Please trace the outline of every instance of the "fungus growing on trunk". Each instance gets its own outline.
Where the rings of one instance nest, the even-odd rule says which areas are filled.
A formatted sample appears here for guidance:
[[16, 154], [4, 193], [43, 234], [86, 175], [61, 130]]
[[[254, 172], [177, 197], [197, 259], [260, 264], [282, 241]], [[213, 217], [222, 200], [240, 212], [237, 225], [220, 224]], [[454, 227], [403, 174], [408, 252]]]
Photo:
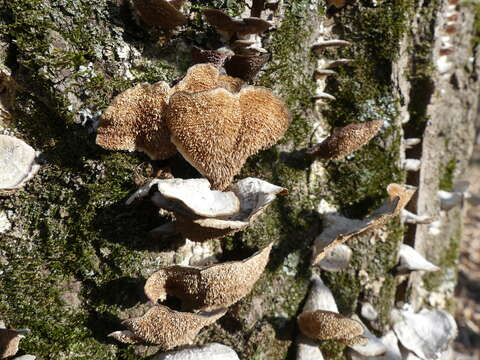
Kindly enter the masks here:
[[245, 260], [220, 263], [204, 267], [196, 267], [174, 266], [166, 267], [152, 274], [145, 284], [145, 294], [152, 302], [163, 301], [169, 294], [182, 300], [182, 308], [190, 310], [197, 310], [210, 311], [228, 307], [237, 302], [249, 293], [263, 272], [268, 261], [273, 242], [266, 247]]
[[129, 319], [122, 322], [128, 329], [128, 331], [119, 331], [109, 334], [121, 342], [124, 338], [129, 344], [136, 340], [159, 345], [164, 350], [168, 350], [178, 346], [192, 343], [196, 336], [202, 328], [211, 324], [226, 313], [226, 309], [210, 313], [199, 313], [197, 314], [175, 311], [161, 305], [156, 305], [150, 309], [141, 317]]
[[171, 351], [154, 356], [152, 360], [239, 360], [238, 356], [234, 350], [227, 346], [219, 343], [211, 343], [197, 347], [192, 347], [175, 351]]
[[[178, 232], [193, 241], [202, 241], [220, 237], [240, 231], [252, 223], [275, 198], [277, 194], [286, 194], [288, 190], [254, 178], [246, 178], [232, 185], [230, 192], [221, 192], [209, 189], [209, 182], [205, 179], [191, 179], [187, 180], [179, 179], [152, 180], [137, 191], [126, 201], [128, 205], [136, 199], [145, 197], [150, 193], [150, 189], [156, 186], [158, 190], [152, 194], [152, 201], [159, 207], [173, 212], [177, 218], [174, 224], [164, 225], [152, 231], [158, 233]], [[215, 199], [216, 204], [210, 207], [209, 217], [201, 216], [209, 206], [204, 199]], [[238, 201], [240, 205], [238, 211], [227, 214], [237, 207]], [[174, 191], [164, 192], [173, 186], [178, 188]], [[186, 200], [194, 192], [196, 192], [195, 198]]]
[[318, 310], [311, 312], [303, 312], [298, 316], [297, 321], [300, 329], [303, 334], [315, 340], [323, 340], [334, 339], [348, 346], [352, 346], [355, 344], [365, 344], [365, 339], [362, 335], [364, 331], [363, 326], [358, 322], [335, 312], [323, 310]]
[[322, 142], [310, 148], [307, 153], [317, 158], [326, 159], [338, 160], [359, 149], [371, 140], [378, 132], [381, 128], [383, 124], [383, 120], [377, 120], [356, 124], [351, 124], [335, 131]]
[[24, 336], [23, 334], [30, 331], [27, 329], [15, 330], [0, 328], [0, 359], [8, 358], [15, 355], [18, 351], [19, 342]]
[[133, 0], [134, 7], [138, 12], [142, 21], [149, 25], [159, 27], [166, 30], [171, 30], [178, 26], [186, 24], [189, 19], [179, 10], [184, 1], [151, 0]]
[[231, 76], [237, 77], [242, 79], [245, 81], [251, 81], [268, 61], [270, 56], [269, 54], [262, 54], [258, 55], [235, 55], [233, 56], [225, 62], [225, 69], [227, 73]]
[[36, 162], [37, 152], [30, 146], [23, 141], [15, 137], [6, 135], [0, 135], [0, 170], [0, 190], [13, 190], [21, 187], [37, 173], [40, 167], [40, 165]]

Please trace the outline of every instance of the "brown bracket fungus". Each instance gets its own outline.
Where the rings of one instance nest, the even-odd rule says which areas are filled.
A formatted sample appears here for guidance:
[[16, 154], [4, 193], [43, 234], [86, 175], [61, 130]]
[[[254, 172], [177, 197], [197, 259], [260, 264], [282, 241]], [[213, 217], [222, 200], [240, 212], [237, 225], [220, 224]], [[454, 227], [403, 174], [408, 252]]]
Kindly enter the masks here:
[[[286, 105], [274, 96], [268, 89], [251, 86], [243, 87], [238, 93], [233, 93], [223, 88], [197, 92], [177, 92], [171, 96], [166, 116], [166, 121], [171, 133], [171, 140], [185, 159], [212, 183], [212, 188], [222, 190], [230, 184], [233, 178], [241, 169], [247, 158], [261, 150], [272, 146], [281, 138], [288, 128], [291, 119]], [[217, 71], [213, 66], [207, 65]]]
[[38, 154], [34, 149], [23, 141], [12, 136], [4, 135], [0, 135], [0, 190], [13, 190], [21, 187], [37, 173], [40, 167], [36, 160]]
[[142, 21], [151, 26], [157, 26], [165, 30], [171, 30], [178, 26], [186, 24], [189, 19], [179, 10], [184, 1], [151, 0], [133, 0], [134, 7], [138, 12]]
[[203, 63], [209, 63], [213, 65], [218, 69], [222, 68], [227, 60], [234, 55], [233, 51], [227, 48], [222, 48], [215, 50], [205, 50], [200, 48], [194, 45], [191, 50], [192, 62], [193, 65]]
[[231, 76], [237, 77], [245, 81], [251, 81], [268, 61], [271, 55], [267, 54], [261, 54], [259, 55], [235, 55], [233, 56], [225, 62], [225, 69], [227, 73]]
[[328, 224], [325, 229], [320, 235], [316, 237], [313, 248], [312, 263], [316, 265], [337, 245], [345, 242], [349, 239], [355, 236], [362, 235], [368, 232], [384, 225], [392, 218], [399, 215], [401, 211], [411, 199], [415, 191], [399, 184], [390, 184], [387, 188], [389, 199], [380, 208], [373, 212], [371, 216], [364, 219], [365, 220], [349, 219], [335, 214], [330, 216], [325, 219]]
[[323, 340], [334, 339], [348, 346], [352, 346], [355, 344], [365, 344], [365, 339], [362, 335], [364, 331], [363, 325], [356, 321], [334, 312], [322, 310], [317, 310], [312, 312], [304, 312], [299, 315], [297, 319], [300, 330], [305, 335], [316, 340]]
[[268, 22], [260, 18], [252, 17], [240, 19], [234, 19], [220, 10], [214, 9], [204, 9], [203, 13], [208, 23], [214, 27], [227, 41], [236, 34], [239, 38], [251, 34], [260, 34], [266, 31], [272, 25]]
[[307, 153], [321, 159], [329, 159], [338, 160], [359, 149], [371, 140], [378, 132], [381, 128], [383, 124], [383, 120], [378, 120], [355, 124], [351, 124], [335, 131], [321, 143], [314, 146], [307, 151]]
[[[247, 178], [239, 181], [231, 186], [231, 192], [221, 192], [209, 189], [209, 182], [205, 179], [194, 179], [184, 180], [180, 179], [152, 180], [137, 191], [127, 200], [127, 204], [132, 203], [135, 199], [142, 198], [148, 195], [152, 187], [156, 186], [158, 191], [153, 193], [152, 200], [157, 206], [173, 212], [177, 218], [174, 224], [168, 224], [152, 231], [163, 233], [166, 227], [170, 230], [176, 231], [193, 241], [201, 241], [220, 237], [240, 231], [252, 223], [275, 198], [277, 194], [286, 194], [287, 190], [259, 179]], [[203, 199], [215, 199], [216, 204], [211, 207]], [[193, 191], [198, 191], [194, 198], [187, 199]], [[208, 218], [199, 214], [206, 214], [206, 208], [210, 209]], [[162, 192], [169, 189], [171, 190], [173, 186], [177, 187], [176, 191]], [[237, 211], [233, 211], [239, 202], [239, 207]]]
[[23, 334], [30, 331], [28, 329], [14, 330], [7, 329], [3, 328], [0, 328], [0, 359], [8, 358], [15, 355], [18, 351], [19, 342], [24, 336]]
[[165, 300], [168, 294], [181, 299], [183, 308], [191, 310], [197, 310], [210, 311], [228, 307], [237, 302], [249, 293], [263, 272], [268, 261], [273, 242], [266, 247], [245, 260], [221, 263], [205, 267], [195, 267], [173, 266], [163, 268], [150, 276], [145, 285], [145, 295], [153, 302]]
[[[136, 338], [140, 339], [144, 342], [160, 345], [163, 350], [168, 350], [178, 346], [192, 343], [196, 336], [202, 328], [211, 324], [226, 313], [225, 309], [210, 313], [197, 314], [182, 312], [178, 312], [161, 305], [156, 305], [150, 309], [141, 317], [129, 319], [122, 322], [129, 330], [126, 337], [128, 343], [132, 343], [131, 340]], [[121, 331], [109, 334], [118, 340], [122, 341], [121, 333], [126, 333]]]
[[151, 158], [156, 160], [165, 159], [176, 153], [176, 148], [170, 141], [170, 135], [161, 114], [167, 107], [170, 88], [166, 82], [159, 82], [154, 84], [140, 84], [116, 96], [110, 105], [101, 116], [100, 123], [97, 133], [96, 143], [106, 149], [113, 150], [143, 151]]

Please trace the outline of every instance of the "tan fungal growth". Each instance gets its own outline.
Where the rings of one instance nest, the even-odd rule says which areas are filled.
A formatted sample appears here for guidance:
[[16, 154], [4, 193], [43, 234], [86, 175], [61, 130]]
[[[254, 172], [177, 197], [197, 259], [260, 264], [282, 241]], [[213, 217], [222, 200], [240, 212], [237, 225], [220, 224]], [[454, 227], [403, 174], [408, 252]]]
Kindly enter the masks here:
[[142, 342], [144, 341], [140, 338], [136, 337], [130, 330], [125, 330], [121, 331], [116, 331], [111, 333], [106, 336], [111, 337], [112, 337], [118, 341], [127, 344], [137, 344]]
[[188, 20], [186, 16], [179, 11], [179, 9], [183, 3], [183, 1], [174, 1], [170, 2], [166, 0], [133, 0], [134, 7], [138, 12], [142, 21], [151, 26], [158, 26], [166, 30], [170, 30], [181, 25], [186, 24]]
[[240, 78], [246, 81], [252, 80], [266, 63], [269, 59], [269, 54], [262, 54], [258, 55], [235, 55], [225, 62], [225, 69], [228, 75]]
[[[277, 142], [286, 131], [290, 123], [290, 115], [286, 106], [267, 89], [248, 86], [243, 88], [237, 93], [232, 93], [224, 88], [217, 88], [212, 90], [193, 93], [189, 92], [177, 92], [171, 96], [165, 118], [171, 133], [171, 140], [185, 159], [212, 183], [212, 188], [222, 190], [232, 182], [233, 178], [240, 170], [248, 157], [263, 149], [271, 146]], [[218, 70], [213, 67], [209, 65], [211, 69]]]
[[191, 52], [192, 60], [192, 64], [209, 63], [213, 65], [217, 68], [222, 68], [225, 62], [229, 58], [234, 55], [233, 51], [227, 48], [222, 48], [215, 50], [204, 50], [196, 46], [193, 46]]
[[358, 322], [334, 312], [322, 310], [318, 310], [311, 312], [303, 312], [298, 316], [297, 321], [300, 329], [303, 334], [315, 340], [325, 340], [332, 339], [337, 340], [349, 346], [365, 342], [362, 336], [364, 329], [362, 325]]
[[229, 38], [236, 34], [241, 37], [250, 34], [260, 34], [266, 31], [272, 25], [268, 22], [260, 18], [252, 17], [240, 19], [234, 19], [221, 11], [216, 9], [204, 9], [203, 13], [208, 23], [214, 27], [219, 33]]
[[333, 6], [338, 9], [342, 8], [346, 6], [346, 0], [327, 0], [328, 7], [329, 6]]
[[[154, 180], [146, 184], [130, 197], [126, 204], [130, 203], [137, 199], [149, 195], [151, 188], [156, 186], [158, 191], [152, 194], [152, 200], [158, 207], [171, 211], [175, 214], [176, 221], [162, 226], [152, 231], [153, 235], [157, 234], [162, 235], [177, 232], [193, 241], [202, 241], [220, 237], [240, 231], [251, 224], [275, 198], [277, 194], [286, 194], [288, 190], [254, 178], [247, 178], [239, 181], [231, 186], [231, 192], [221, 192], [209, 189], [209, 182], [205, 179], [194, 179], [184, 180], [180, 179]], [[168, 187], [178, 186], [175, 197], [173, 191], [166, 192]], [[240, 205], [237, 211], [231, 212], [237, 207], [238, 201]], [[209, 218], [198, 214], [208, 214]], [[215, 204], [208, 204], [214, 199]]]
[[6, 135], [0, 135], [0, 190], [4, 190], [6, 191], [20, 188], [38, 172], [40, 165], [36, 162], [37, 152], [30, 146], [23, 141], [15, 137]]
[[322, 233], [315, 239], [313, 248], [312, 263], [315, 265], [320, 263], [330, 251], [339, 244], [343, 243], [353, 237], [363, 235], [386, 224], [392, 218], [399, 215], [401, 211], [411, 199], [415, 191], [405, 186], [398, 184], [390, 184], [387, 188], [389, 199], [378, 209], [372, 213], [372, 215], [362, 220], [352, 219], [345, 218], [339, 215], [334, 215], [326, 219], [327, 225]]
[[145, 284], [145, 294], [153, 302], [165, 300], [168, 295], [174, 296], [182, 300], [182, 307], [189, 310], [196, 309], [210, 311], [228, 307], [237, 302], [249, 293], [263, 272], [268, 262], [270, 252], [273, 244], [272, 243], [245, 260], [221, 263], [205, 267], [192, 267], [176, 266], [166, 267], [152, 274]]
[[151, 159], [166, 159], [176, 153], [176, 148], [170, 141], [170, 135], [162, 115], [168, 103], [170, 88], [164, 81], [153, 84], [141, 84], [127, 90], [115, 97], [110, 105], [101, 116], [100, 123], [97, 133], [96, 143], [106, 149], [113, 150], [144, 151]]
[[202, 328], [211, 324], [226, 313], [225, 309], [212, 313], [197, 314], [182, 312], [178, 312], [161, 305], [156, 305], [150, 309], [141, 317], [129, 319], [122, 322], [131, 332], [136, 337], [146, 342], [159, 345], [164, 350], [168, 350], [178, 346], [192, 343], [196, 336]]
[[377, 120], [368, 122], [356, 124], [351, 124], [337, 130], [322, 142], [314, 146], [308, 150], [308, 153], [318, 158], [336, 160], [341, 159], [360, 148], [370, 141], [378, 132], [381, 128], [383, 124], [383, 120]]
[[0, 359], [8, 358], [15, 355], [18, 351], [19, 344], [20, 340], [24, 337], [23, 333], [30, 331], [26, 329], [22, 330], [15, 330], [0, 328]]

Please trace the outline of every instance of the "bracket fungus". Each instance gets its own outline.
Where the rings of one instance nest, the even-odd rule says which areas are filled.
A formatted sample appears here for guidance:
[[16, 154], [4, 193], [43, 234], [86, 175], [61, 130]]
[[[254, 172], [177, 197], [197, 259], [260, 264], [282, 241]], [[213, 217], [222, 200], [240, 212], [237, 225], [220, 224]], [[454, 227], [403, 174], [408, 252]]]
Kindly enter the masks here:
[[166, 30], [171, 30], [178, 26], [186, 24], [189, 19], [179, 10], [184, 1], [151, 0], [133, 0], [133, 5], [138, 12], [142, 21], [149, 25], [159, 27]]
[[18, 351], [19, 341], [25, 336], [22, 334], [29, 332], [29, 329], [13, 330], [4, 328], [0, 328], [0, 359], [8, 358], [15, 355]]
[[420, 271], [424, 271], [431, 272], [440, 270], [440, 268], [436, 266], [427, 260], [413, 248], [405, 244], [401, 244], [399, 252], [399, 263], [397, 269], [399, 272]]
[[234, 350], [227, 346], [219, 343], [211, 343], [198, 347], [193, 347], [175, 351], [171, 351], [154, 356], [151, 360], [239, 360], [238, 356]]
[[361, 123], [348, 125], [335, 131], [322, 142], [310, 148], [307, 153], [317, 158], [338, 160], [359, 149], [367, 143], [376, 135], [383, 125], [383, 120], [377, 120]]
[[394, 322], [393, 329], [401, 344], [407, 349], [413, 352], [420, 358], [424, 360], [433, 360], [441, 358], [443, 353], [447, 350], [450, 344], [457, 335], [457, 326], [452, 315], [445, 311], [436, 309], [432, 310], [423, 309], [416, 314], [409, 306], [402, 310], [393, 310], [392, 317]]
[[212, 188], [222, 190], [230, 184], [233, 178], [240, 170], [248, 157], [261, 150], [272, 146], [284, 135], [290, 123], [290, 115], [287, 107], [268, 90], [264, 88], [249, 86], [243, 88], [237, 93], [233, 93], [223, 88], [217, 88], [212, 90], [193, 93], [187, 92], [177, 92], [171, 96], [166, 117], [166, 121], [171, 133], [171, 140], [185, 159], [212, 183]]
[[313, 339], [322, 340], [334, 339], [348, 346], [352, 346], [356, 344], [365, 344], [365, 338], [363, 337], [364, 327], [358, 322], [335, 312], [321, 310], [317, 310], [312, 312], [304, 312], [299, 315], [297, 319], [300, 330], [305, 335]]
[[113, 150], [143, 151], [151, 158], [156, 160], [169, 158], [176, 153], [176, 148], [170, 141], [170, 135], [163, 119], [162, 114], [168, 103], [170, 88], [166, 82], [158, 82], [154, 84], [140, 84], [123, 92], [115, 97], [110, 105], [100, 117], [100, 124], [97, 130], [96, 143], [106, 149]]
[[168, 294], [181, 299], [183, 308], [191, 310], [193, 309], [206, 311], [210, 311], [228, 307], [237, 302], [248, 294], [265, 269], [273, 243], [267, 246], [250, 257], [242, 261], [225, 262], [204, 267], [196, 267], [174, 266], [166, 267], [156, 272], [150, 276], [145, 285], [145, 293], [149, 299], [155, 303], [159, 300], [165, 300]]
[[313, 248], [312, 263], [316, 265], [336, 246], [355, 236], [362, 235], [370, 231], [380, 227], [387, 223], [390, 219], [398, 215], [410, 200], [416, 190], [395, 183], [388, 185], [387, 190], [389, 198], [381, 207], [372, 213], [373, 214], [363, 220], [349, 219], [336, 214], [328, 216], [325, 219], [328, 224], [325, 229], [320, 235], [316, 237]]
[[198, 314], [174, 311], [167, 307], [160, 305], [156, 305], [150, 309], [141, 317], [129, 319], [122, 322], [128, 329], [127, 331], [117, 331], [108, 335], [120, 341], [130, 343], [146, 342], [159, 345], [164, 350], [168, 350], [178, 346], [192, 343], [196, 336], [202, 328], [211, 324], [226, 313], [226, 309], [210, 313], [198, 313]]
[[191, 50], [192, 64], [209, 63], [219, 69], [223, 67], [225, 62], [234, 55], [233, 51], [227, 48], [220, 48], [216, 50], [205, 50], [200, 48], [194, 45]]
[[0, 190], [13, 190], [21, 187], [37, 173], [40, 167], [36, 160], [38, 153], [30, 146], [23, 141], [12, 136], [4, 135], [0, 135], [0, 167], [2, 170], [0, 173]]
[[245, 81], [251, 81], [268, 61], [271, 55], [267, 54], [256, 54], [240, 55], [236, 54], [230, 58], [225, 62], [225, 69], [227, 73], [232, 76], [237, 77]]
[[[252, 223], [275, 198], [277, 194], [287, 194], [286, 189], [255, 178], [245, 178], [232, 185], [230, 192], [222, 192], [209, 189], [209, 182], [205, 179], [167, 179], [163, 180], [155, 179], [146, 184], [138, 190], [126, 201], [128, 205], [136, 199], [146, 197], [152, 188], [156, 187], [157, 191], [153, 193], [152, 200], [157, 206], [173, 212], [176, 216], [176, 220], [173, 225], [173, 229], [193, 241], [201, 241], [220, 237], [240, 231]], [[170, 223], [152, 231], [162, 233], [165, 227], [172, 228]], [[208, 203], [215, 200], [215, 204]]]
[[220, 10], [216, 9], [204, 9], [203, 13], [208, 23], [214, 27], [227, 41], [235, 35], [240, 38], [250, 34], [261, 34], [270, 28], [271, 24], [267, 21], [260, 18], [254, 17], [239, 19], [234, 19]]

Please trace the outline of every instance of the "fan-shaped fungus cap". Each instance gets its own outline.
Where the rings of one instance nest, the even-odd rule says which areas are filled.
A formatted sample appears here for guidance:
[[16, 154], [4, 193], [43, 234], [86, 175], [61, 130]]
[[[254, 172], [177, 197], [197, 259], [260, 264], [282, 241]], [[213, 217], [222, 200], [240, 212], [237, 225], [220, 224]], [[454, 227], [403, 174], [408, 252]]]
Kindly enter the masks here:
[[209, 63], [213, 65], [217, 68], [222, 68], [226, 60], [234, 55], [233, 51], [227, 48], [222, 48], [215, 50], [204, 50], [196, 46], [193, 46], [191, 51], [192, 59], [192, 64]]
[[196, 314], [183, 312], [178, 312], [161, 305], [156, 305], [145, 313], [142, 317], [129, 319], [122, 322], [133, 334], [133, 336], [137, 337], [146, 342], [157, 344], [164, 350], [168, 350], [178, 346], [191, 343], [202, 328], [213, 323], [226, 313], [226, 309], [221, 310], [211, 313]]
[[383, 125], [383, 121], [379, 120], [368, 122], [348, 125], [336, 131], [322, 142], [309, 149], [307, 152], [308, 153], [318, 158], [338, 160], [359, 149], [372, 139], [378, 132]]
[[249, 293], [263, 272], [268, 261], [270, 252], [273, 244], [272, 243], [245, 260], [222, 263], [200, 268], [177, 266], [166, 267], [152, 274], [145, 284], [145, 294], [153, 302], [166, 299], [167, 295], [171, 295], [181, 299], [183, 307], [190, 310], [195, 309], [210, 311], [228, 307], [241, 299]]
[[0, 170], [0, 190], [4, 189], [6, 190], [18, 188], [22, 186], [36, 174], [40, 167], [40, 165], [36, 163], [37, 154], [34, 149], [23, 141], [12, 136], [0, 135]]
[[398, 215], [410, 200], [415, 191], [405, 186], [397, 184], [390, 184], [387, 188], [389, 199], [378, 209], [373, 212], [371, 216], [364, 219], [365, 220], [350, 219], [337, 215], [332, 216], [326, 219], [330, 224], [325, 229], [315, 240], [313, 249], [312, 264], [318, 264], [324, 258], [326, 254], [338, 244], [343, 243], [355, 236], [362, 235], [370, 231], [380, 227], [387, 223], [390, 219]]
[[[152, 200], [157, 206], [174, 212], [176, 217], [175, 230], [193, 241], [201, 241], [219, 237], [239, 231], [247, 226], [275, 199], [277, 194], [286, 194], [287, 190], [256, 178], [245, 178], [231, 186], [232, 192], [222, 192], [208, 190], [208, 181], [204, 179], [197, 179], [183, 180], [179, 179], [171, 180], [153, 180], [146, 184], [136, 192], [127, 200], [128, 204], [139, 198], [147, 196], [151, 188], [157, 185], [158, 192], [152, 194]], [[207, 203], [201, 204], [193, 198], [183, 201], [194, 188], [197, 192], [195, 199], [215, 199], [215, 206], [211, 206]], [[175, 186], [179, 188], [164, 195], [163, 191], [167, 189], [166, 184], [170, 187]], [[237, 206], [239, 200], [240, 206], [235, 213], [231, 213]], [[209, 214], [213, 217], [203, 217], [198, 214]], [[152, 231], [157, 232], [164, 231], [162, 227]], [[181, 189], [187, 187], [187, 192]], [[181, 195], [174, 196], [175, 192]]]
[[268, 61], [270, 56], [269, 54], [261, 54], [259, 55], [235, 55], [226, 61], [224, 66], [226, 71], [228, 75], [236, 77], [242, 79], [246, 81], [251, 81]]
[[234, 350], [229, 347], [222, 344], [216, 343], [209, 343], [211, 344], [204, 345], [200, 347], [193, 347], [175, 351], [171, 351], [154, 356], [152, 360], [239, 360], [238, 356]]
[[166, 120], [171, 133], [171, 140], [176, 146], [178, 150], [190, 164], [211, 181], [213, 189], [225, 189], [240, 170], [248, 156], [274, 144], [281, 138], [287, 129], [290, 122], [290, 115], [285, 105], [265, 89], [248, 86], [241, 89], [239, 93], [233, 94], [222, 88], [195, 93], [179, 92], [172, 95], [166, 115]]
[[29, 331], [28, 329], [18, 330], [12, 330], [8, 329], [0, 328], [0, 360], [14, 355], [18, 352], [18, 348], [20, 340], [24, 337], [22, 334]]
[[304, 312], [299, 315], [297, 319], [300, 330], [305, 335], [313, 339], [320, 340], [334, 339], [339, 341], [348, 345], [365, 341], [359, 339], [364, 331], [363, 326], [358, 322], [334, 312], [320, 310], [310, 312]]
[[116, 331], [111, 333], [106, 336], [111, 337], [112, 337], [118, 341], [127, 344], [137, 344], [142, 342], [144, 341], [140, 338], [134, 335], [134, 333], [129, 330], [122, 330], [120, 331]]
[[106, 149], [113, 150], [144, 151], [151, 159], [165, 159], [176, 153], [176, 148], [170, 141], [170, 135], [161, 114], [167, 106], [170, 87], [164, 82], [159, 82], [152, 85], [148, 84], [141, 84], [127, 90], [115, 97], [111, 104], [100, 117], [100, 125], [97, 131], [96, 143]]
[[241, 19], [234, 19], [221, 11], [216, 9], [204, 9], [203, 13], [208, 23], [213, 26], [216, 30], [222, 34], [227, 34], [229, 38], [235, 33], [240, 36], [244, 36], [250, 34], [260, 34], [266, 31], [272, 25], [268, 22], [260, 18], [253, 17]]
[[179, 11], [180, 6], [178, 2], [170, 2], [166, 0], [133, 0], [134, 7], [138, 11], [143, 22], [149, 25], [162, 27], [162, 29], [169, 30], [173, 29], [178, 26], [185, 24], [188, 20], [186, 16]]

